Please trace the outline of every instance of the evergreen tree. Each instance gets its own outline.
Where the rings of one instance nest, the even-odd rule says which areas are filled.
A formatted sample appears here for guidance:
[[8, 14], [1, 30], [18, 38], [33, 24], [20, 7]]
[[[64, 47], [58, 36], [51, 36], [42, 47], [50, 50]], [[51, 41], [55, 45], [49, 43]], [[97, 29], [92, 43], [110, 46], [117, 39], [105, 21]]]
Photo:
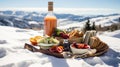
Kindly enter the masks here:
[[120, 16], [119, 18], [119, 24], [120, 22]]
[[119, 19], [118, 29], [120, 29], [120, 16]]
[[95, 23], [94, 21], [91, 28], [91, 30], [96, 30]]
[[90, 20], [88, 19], [87, 23], [86, 21], [86, 27], [85, 25], [86, 29], [87, 30], [91, 30], [90, 24]]
[[91, 30], [90, 24], [90, 20], [88, 19], [89, 20], [85, 23], [84, 32], [85, 32], [89, 30]]
[[98, 28], [100, 32], [101, 29], [102, 31], [101, 23]]

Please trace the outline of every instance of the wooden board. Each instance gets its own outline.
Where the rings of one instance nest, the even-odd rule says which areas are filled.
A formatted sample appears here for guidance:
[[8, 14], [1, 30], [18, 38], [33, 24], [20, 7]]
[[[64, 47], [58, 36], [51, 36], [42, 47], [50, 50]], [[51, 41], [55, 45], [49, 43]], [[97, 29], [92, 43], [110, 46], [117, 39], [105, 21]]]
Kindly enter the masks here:
[[97, 56], [101, 56], [102, 55], [108, 51], [109, 47], [106, 45], [107, 48], [106, 48], [99, 52], [97, 52], [93, 54], [86, 53], [81, 55], [75, 55], [69, 52], [57, 53], [50, 52], [49, 50], [39, 49], [29, 44], [25, 43], [24, 48], [29, 50], [33, 52], [38, 52], [48, 55], [53, 56], [57, 58], [85, 58]]
[[33, 52], [40, 52], [44, 54], [50, 55], [58, 58], [64, 58], [63, 54], [59, 53], [53, 53], [48, 50], [38, 49], [33, 46], [29, 44], [25, 43], [25, 44], [24, 48], [29, 50]]

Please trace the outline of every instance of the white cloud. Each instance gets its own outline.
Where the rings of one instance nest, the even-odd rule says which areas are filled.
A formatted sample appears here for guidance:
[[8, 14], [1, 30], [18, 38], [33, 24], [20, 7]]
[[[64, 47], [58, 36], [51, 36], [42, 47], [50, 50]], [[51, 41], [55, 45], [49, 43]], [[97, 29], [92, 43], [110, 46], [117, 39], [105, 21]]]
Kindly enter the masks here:
[[[57, 13], [65, 13], [78, 14], [105, 14], [116, 13], [120, 13], [120, 10], [116, 9], [102, 8], [54, 8], [54, 12]], [[0, 8], [0, 10], [16, 10], [14, 11], [18, 10], [29, 11], [36, 11], [43, 12], [47, 12], [47, 8]]]
[[101, 8], [56, 8], [55, 12], [60, 13], [61, 12], [62, 13], [66, 13], [79, 14], [102, 14], [115, 13], [120, 13], [120, 10], [115, 9]]

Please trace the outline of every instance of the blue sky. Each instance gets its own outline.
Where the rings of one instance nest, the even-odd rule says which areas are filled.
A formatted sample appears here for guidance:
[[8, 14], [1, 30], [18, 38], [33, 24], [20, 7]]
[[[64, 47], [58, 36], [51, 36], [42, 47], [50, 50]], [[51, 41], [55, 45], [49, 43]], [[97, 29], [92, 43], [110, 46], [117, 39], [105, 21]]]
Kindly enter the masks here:
[[[70, 13], [74, 14], [72, 13], [77, 14], [107, 14], [116, 13], [120, 13], [120, 9], [119, 5], [120, 7], [119, 3], [120, 5], [120, 0], [51, 0], [52, 1], [54, 1], [54, 8], [55, 6], [54, 12], [57, 13]], [[50, 1], [50, 0], [0, 0], [0, 10], [23, 10], [27, 11], [25, 10], [30, 11], [45, 11], [43, 12], [47, 11], [48, 1]], [[46, 9], [41, 9], [44, 8]], [[58, 8], [60, 9], [57, 9]]]
[[[120, 9], [119, 4], [120, 4], [120, 0], [53, 0], [55, 4], [54, 7], [59, 8], [105, 8], [116, 9]], [[40, 8], [47, 7], [47, 2], [50, 0], [0, 0], [0, 8], [32, 8], [30, 7], [34, 8], [38, 8], [39, 7]]]

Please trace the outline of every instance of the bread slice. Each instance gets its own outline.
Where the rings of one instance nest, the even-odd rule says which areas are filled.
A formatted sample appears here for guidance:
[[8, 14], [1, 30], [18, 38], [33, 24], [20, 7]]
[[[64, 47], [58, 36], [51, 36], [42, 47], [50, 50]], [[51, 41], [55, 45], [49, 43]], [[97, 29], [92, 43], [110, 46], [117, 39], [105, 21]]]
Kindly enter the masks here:
[[97, 47], [98, 45], [99, 47], [100, 39], [99, 38], [94, 36], [95, 37], [91, 37], [90, 39], [90, 43], [89, 43], [91, 48], [93, 49]]
[[85, 34], [84, 39], [84, 43], [89, 44], [91, 44], [90, 39], [91, 41], [91, 37], [96, 36], [96, 31], [87, 31]]
[[84, 38], [84, 43], [87, 44], [88, 44], [89, 40], [90, 34], [89, 32], [86, 32]]

